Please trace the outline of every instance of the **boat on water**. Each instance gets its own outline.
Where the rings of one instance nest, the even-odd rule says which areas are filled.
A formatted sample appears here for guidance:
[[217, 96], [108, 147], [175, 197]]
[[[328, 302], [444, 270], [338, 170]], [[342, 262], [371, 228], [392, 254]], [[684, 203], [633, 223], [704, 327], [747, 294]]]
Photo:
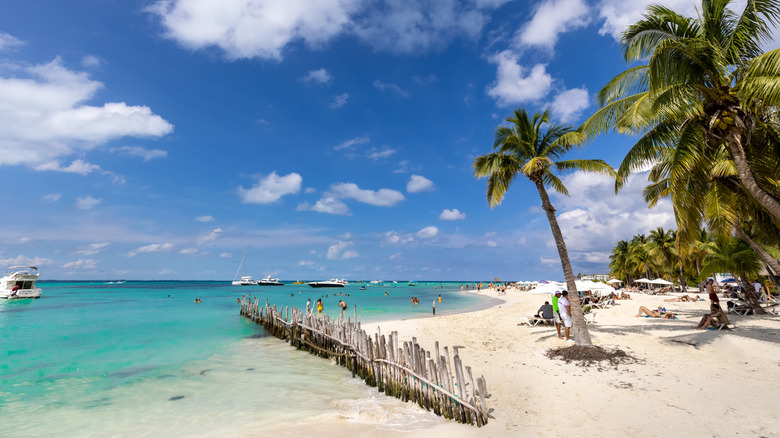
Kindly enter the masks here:
[[7, 274], [0, 278], [0, 298], [5, 299], [38, 298], [42, 295], [42, 290], [35, 285], [39, 275], [37, 267], [33, 266], [11, 266]]
[[345, 285], [349, 283], [344, 279], [331, 279], [326, 281], [321, 281], [309, 282], [308, 285], [315, 288], [330, 287], [345, 287]]
[[264, 278], [256, 282], [258, 286], [283, 286], [284, 284], [277, 278], [272, 278], [270, 274]]
[[[242, 260], [232, 282], [232, 286], [249, 286], [258, 284], [258, 280], [253, 280], [252, 276], [244, 276], [244, 270], [247, 252], [245, 249], [245, 251]], [[240, 278], [238, 277], [240, 273]]]
[[291, 284], [295, 285], [299, 285], [306, 284], [306, 282], [302, 281], [296, 281]]

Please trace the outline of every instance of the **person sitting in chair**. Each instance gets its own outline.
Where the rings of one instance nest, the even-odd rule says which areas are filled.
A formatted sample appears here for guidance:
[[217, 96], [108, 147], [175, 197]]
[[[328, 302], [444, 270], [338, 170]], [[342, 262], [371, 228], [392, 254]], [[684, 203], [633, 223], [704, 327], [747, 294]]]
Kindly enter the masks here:
[[553, 318], [553, 307], [548, 301], [544, 301], [546, 302], [540, 307], [535, 316], [535, 318], [544, 320], [552, 322]]
[[719, 324], [727, 325], [729, 324], [729, 320], [718, 304], [712, 304], [710, 314], [704, 315], [699, 324], [694, 328], [701, 330], [705, 330], [710, 324], [721, 325]]

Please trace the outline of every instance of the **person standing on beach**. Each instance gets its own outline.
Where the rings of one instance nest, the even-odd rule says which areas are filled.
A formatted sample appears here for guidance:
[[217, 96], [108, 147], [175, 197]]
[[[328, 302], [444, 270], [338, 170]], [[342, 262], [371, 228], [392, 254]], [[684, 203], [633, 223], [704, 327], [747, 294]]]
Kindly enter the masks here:
[[719, 299], [717, 295], [717, 291], [715, 290], [714, 281], [713, 279], [709, 279], [707, 282], [706, 286], [706, 290], [708, 293], [711, 304], [718, 304], [719, 306]]
[[570, 329], [573, 323], [571, 315], [570, 303], [568, 299], [568, 291], [562, 291], [561, 297], [558, 301], [558, 305], [560, 313], [561, 318], [563, 322], [565, 334], [565, 341], [573, 343], [575, 341], [570, 338]]
[[311, 298], [309, 298], [306, 304], [306, 314], [312, 313], [311, 312], [312, 305]]
[[561, 318], [559, 312], [559, 300], [561, 296], [561, 291], [556, 291], [552, 299], [553, 313], [553, 317], [557, 332], [558, 339], [563, 339], [563, 336], [561, 334]]

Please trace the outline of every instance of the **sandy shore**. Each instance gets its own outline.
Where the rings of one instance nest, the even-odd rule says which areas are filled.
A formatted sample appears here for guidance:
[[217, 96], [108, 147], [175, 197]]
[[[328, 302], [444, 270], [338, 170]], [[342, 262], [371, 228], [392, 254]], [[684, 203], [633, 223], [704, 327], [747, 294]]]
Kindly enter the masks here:
[[[510, 290], [499, 298], [505, 301], [496, 307], [471, 313], [378, 323], [383, 333], [398, 331], [402, 340], [416, 337], [420, 345], [431, 351], [436, 340], [443, 346], [460, 345], [463, 364], [471, 366], [475, 375], [484, 375], [491, 395], [487, 404], [492, 410], [490, 422], [482, 428], [445, 421], [404, 432], [388, 431], [365, 424], [358, 425], [348, 419], [319, 423], [318, 430], [323, 437], [433, 437], [598, 437], [605, 436], [780, 437], [780, 315], [750, 316], [728, 315], [736, 328], [731, 331], [703, 331], [692, 329], [708, 309], [708, 302], [663, 302], [671, 296], [632, 295], [633, 300], [624, 300], [607, 309], [597, 311], [596, 323], [588, 326], [594, 344], [621, 348], [641, 360], [637, 363], [616, 367], [588, 368], [549, 359], [544, 355], [549, 349], [566, 345], [549, 326], [517, 326], [523, 317], [532, 315], [548, 297]], [[634, 317], [641, 305], [651, 308], [661, 305], [680, 315], [678, 320]], [[488, 290], [482, 294], [497, 296], [496, 291]]]
[[[708, 309], [708, 302], [663, 302], [670, 297], [633, 294], [631, 300], [618, 301], [616, 305], [597, 312], [596, 323], [588, 326], [595, 345], [620, 347], [640, 359], [640, 363], [602, 369], [582, 367], [546, 358], [545, 351], [564, 345], [550, 326], [517, 326], [523, 317], [533, 315], [546, 297], [510, 290], [500, 306], [478, 312], [414, 320], [379, 323], [384, 333], [396, 329], [404, 340], [416, 336], [421, 345], [431, 348], [437, 339], [441, 345], [462, 345], [461, 358], [474, 372], [485, 376], [491, 396], [488, 405], [494, 418], [482, 429], [461, 425], [445, 424], [426, 430], [419, 430], [404, 436], [478, 436], [501, 437], [530, 436], [549, 437], [572, 436], [683, 436], [732, 437], [736, 436], [771, 437], [780, 436], [780, 315], [729, 316], [736, 327], [733, 331], [703, 331], [692, 329]], [[634, 317], [641, 305], [651, 308], [664, 304], [668, 310], [679, 314], [679, 320]], [[487, 295], [496, 296], [495, 291], [484, 291]]]

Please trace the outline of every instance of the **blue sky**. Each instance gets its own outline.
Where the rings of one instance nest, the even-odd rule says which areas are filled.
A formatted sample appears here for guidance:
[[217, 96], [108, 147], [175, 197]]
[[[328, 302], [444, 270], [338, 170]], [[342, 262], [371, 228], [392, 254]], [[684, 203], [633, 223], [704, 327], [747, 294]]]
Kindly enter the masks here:
[[[486, 181], [474, 178], [471, 166], [476, 156], [491, 151], [494, 129], [518, 106], [537, 112], [550, 107], [556, 121], [576, 125], [596, 109], [593, 96], [609, 79], [626, 68], [616, 38], [626, 25], [638, 19], [649, 1], [586, 0], [513, 1], [499, 0], [362, 1], [354, 0], [169, 0], [165, 1], [85, 0], [35, 0], [0, 4], [0, 166], [4, 212], [0, 217], [0, 265], [37, 264], [44, 279], [232, 279], [247, 247], [246, 273], [258, 278], [271, 273], [285, 280], [330, 278], [404, 280], [561, 279], [560, 262], [534, 185], [520, 179], [510, 190], [503, 204], [491, 210], [485, 200]], [[675, 226], [668, 202], [648, 211], [640, 196], [646, 175], [638, 174], [618, 196], [604, 177], [574, 173], [563, 176], [572, 196], [552, 196], [576, 272], [607, 272], [608, 254], [615, 242], [659, 226]], [[601, 158], [617, 167], [632, 141], [615, 135], [600, 137], [571, 157]], [[692, 15], [694, 2], [679, 0], [664, 3]]]

